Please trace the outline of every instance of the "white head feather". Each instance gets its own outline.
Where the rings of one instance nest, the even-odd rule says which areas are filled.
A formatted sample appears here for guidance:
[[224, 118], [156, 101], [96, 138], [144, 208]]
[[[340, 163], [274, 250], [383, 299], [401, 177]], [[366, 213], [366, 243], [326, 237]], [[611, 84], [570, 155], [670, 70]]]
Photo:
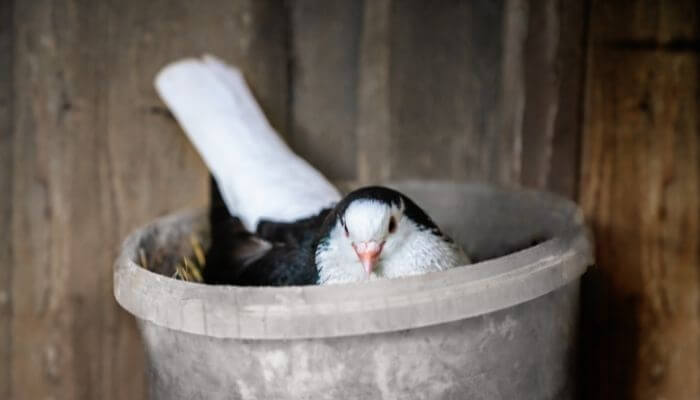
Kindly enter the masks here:
[[[419, 225], [404, 214], [405, 207], [403, 201], [399, 204], [393, 204], [371, 199], [359, 199], [352, 202], [346, 209], [343, 216], [337, 220], [329, 233], [328, 238], [320, 243], [316, 251], [316, 263], [319, 269], [319, 282], [323, 284], [349, 282], [369, 279], [386, 278], [412, 275], [442, 270], [469, 263], [469, 260], [459, 246], [431, 230]], [[368, 276], [354, 249], [352, 244], [373, 241], [383, 245], [376, 269]]]

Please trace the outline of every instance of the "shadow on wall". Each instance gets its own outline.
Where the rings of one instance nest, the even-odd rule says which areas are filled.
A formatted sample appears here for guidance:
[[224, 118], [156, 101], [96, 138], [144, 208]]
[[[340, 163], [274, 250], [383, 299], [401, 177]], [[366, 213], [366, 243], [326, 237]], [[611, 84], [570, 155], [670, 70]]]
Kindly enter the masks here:
[[626, 296], [615, 289], [610, 279], [601, 268], [592, 267], [582, 277], [580, 317], [579, 359], [580, 375], [578, 393], [580, 399], [630, 399], [634, 397], [634, 387], [635, 377], [638, 373], [639, 363], [637, 350], [639, 345], [639, 299], [635, 296]]

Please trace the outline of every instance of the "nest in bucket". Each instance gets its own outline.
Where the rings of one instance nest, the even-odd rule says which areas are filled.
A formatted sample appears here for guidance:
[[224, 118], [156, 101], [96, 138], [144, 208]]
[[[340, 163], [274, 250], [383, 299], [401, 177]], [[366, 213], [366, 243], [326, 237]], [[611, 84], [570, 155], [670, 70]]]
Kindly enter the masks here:
[[[146, 251], [145, 246], [139, 247], [139, 260], [142, 267], [148, 270], [154, 270], [156, 266], [161, 267], [157, 269], [168, 269], [174, 271], [169, 274], [172, 278], [189, 282], [204, 283], [203, 272], [206, 265], [206, 260], [204, 248], [201, 238], [195, 233], [189, 234], [189, 249], [180, 249], [179, 254], [184, 251], [186, 255], [180, 255], [175, 257], [162, 251], [156, 251], [152, 254]], [[153, 271], [155, 272], [162, 273], [162, 271]]]

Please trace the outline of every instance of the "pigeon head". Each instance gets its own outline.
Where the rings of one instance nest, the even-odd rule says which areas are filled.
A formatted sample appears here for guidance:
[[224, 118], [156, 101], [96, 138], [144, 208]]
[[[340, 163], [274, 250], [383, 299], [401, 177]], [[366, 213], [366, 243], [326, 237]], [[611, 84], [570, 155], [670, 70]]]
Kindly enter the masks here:
[[316, 259], [321, 281], [328, 280], [336, 282], [361, 280], [373, 277], [383, 277], [407, 275], [415, 272], [406, 269], [421, 261], [420, 256], [424, 254], [429, 258], [422, 261], [429, 265], [435, 263], [433, 253], [443, 244], [451, 245], [451, 241], [443, 235], [427, 214], [409, 198], [399, 192], [385, 187], [373, 186], [359, 189], [347, 195], [328, 216], [321, 231], [320, 239], [316, 251]]
[[364, 271], [368, 275], [374, 271], [383, 252], [389, 253], [396, 247], [397, 237], [405, 232], [398, 232], [399, 226], [404, 227], [402, 223], [405, 209], [405, 203], [399, 193], [382, 188], [368, 188], [352, 193], [345, 207], [340, 210], [337, 223], [342, 229], [345, 240], [341, 240], [353, 250]]

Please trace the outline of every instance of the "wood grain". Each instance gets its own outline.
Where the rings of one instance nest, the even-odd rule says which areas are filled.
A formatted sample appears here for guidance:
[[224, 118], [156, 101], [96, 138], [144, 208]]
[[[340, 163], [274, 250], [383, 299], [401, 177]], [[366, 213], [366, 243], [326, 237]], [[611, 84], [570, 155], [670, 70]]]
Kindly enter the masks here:
[[360, 37], [363, 1], [341, 1], [294, 0], [290, 3], [291, 35], [291, 93], [292, 131], [289, 144], [302, 154], [313, 165], [321, 170], [332, 180], [356, 180], [356, 153], [357, 143], [355, 133], [357, 114], [358, 68], [358, 52]]
[[292, 81], [291, 105], [293, 112], [292, 146], [335, 180], [352, 185], [374, 183], [387, 179], [438, 178], [489, 180], [508, 185], [547, 188], [573, 198], [577, 187], [583, 32], [583, 6], [570, 0], [527, 1], [523, 0], [460, 2], [391, 1], [355, 2], [291, 1]]
[[593, 319], [584, 334], [592, 338], [585, 350], [588, 354], [587, 398], [700, 399], [700, 225], [700, 127], [698, 119], [699, 104], [698, 3], [691, 1], [672, 2], [652, 1], [628, 2], [625, 7], [613, 2], [594, 1], [592, 5], [581, 187], [581, 202], [595, 231], [598, 263], [597, 280], [591, 284], [599, 298], [583, 312]]
[[[13, 137], [13, 107], [14, 99], [12, 62], [14, 58], [13, 23], [14, 1], [0, 2], [0, 52], [3, 56], [0, 62], [0, 193], [7, 195], [12, 193], [12, 177], [13, 171], [12, 149]], [[9, 361], [12, 347], [11, 324], [12, 296], [11, 289], [13, 260], [11, 252], [10, 229], [12, 222], [12, 202], [0, 200], [0, 237], [4, 238], [0, 243], [0, 398], [9, 398], [10, 392], [10, 377], [11, 371]]]
[[[558, 13], [556, 33], [550, 30], [550, 34], [558, 34], [556, 55], [547, 71], [539, 71], [544, 74], [556, 75], [557, 79], [556, 105], [556, 115], [551, 136], [551, 149], [547, 152], [549, 159], [544, 187], [541, 179], [537, 186], [576, 200], [579, 187], [581, 150], [584, 89], [584, 79], [586, 63], [586, 50], [588, 9], [585, 2], [574, 0], [561, 0], [554, 6]], [[537, 92], [537, 86], [530, 85], [531, 92]], [[525, 181], [526, 186], [531, 182], [529, 177]], [[531, 29], [537, 29], [537, 25], [532, 24]]]
[[10, 398], [85, 398], [85, 393], [97, 393], [93, 385], [98, 384], [99, 352], [103, 332], [100, 328], [107, 289], [100, 286], [109, 283], [107, 251], [102, 240], [114, 239], [100, 215], [99, 193], [92, 185], [99, 184], [98, 167], [100, 162], [93, 143], [104, 131], [104, 112], [95, 101], [100, 89], [98, 70], [105, 65], [93, 48], [106, 39], [106, 32], [98, 26], [106, 17], [86, 3], [77, 8], [75, 3], [54, 4], [45, 0], [31, 5], [21, 1], [16, 4], [16, 47], [15, 74], [15, 120], [13, 184], [12, 194], [13, 216], [11, 241], [13, 252], [12, 280], [13, 306]]
[[524, 101], [522, 120], [522, 154], [520, 158], [521, 183], [526, 186], [550, 190], [574, 198], [576, 194], [576, 180], [578, 176], [578, 156], [579, 150], [583, 60], [583, 24], [585, 13], [583, 2], [566, 0], [562, 1], [550, 0], [530, 3], [527, 24], [527, 35], [523, 48], [523, 65]]
[[511, 185], [519, 185], [548, 190], [574, 199], [577, 189], [582, 87], [584, 24], [585, 11], [581, 2], [566, 0], [551, 0], [535, 2], [522, 0], [505, 1], [503, 35], [500, 134], [492, 136], [485, 157], [489, 158], [485, 165], [492, 180]]
[[391, 176], [391, 163], [386, 161], [390, 158], [392, 144], [390, 122], [390, 38], [391, 8], [392, 0], [377, 0], [365, 2], [362, 19], [363, 28], [360, 39], [357, 106], [357, 171], [359, 184], [366, 185], [389, 180]]
[[14, 13], [16, 57], [13, 61], [15, 96], [11, 196], [2, 197], [0, 210], [6, 210], [9, 198], [12, 209], [12, 290], [11, 357], [2, 359], [1, 371], [11, 371], [7, 398], [116, 399], [146, 398], [143, 352], [133, 318], [116, 306], [112, 294], [112, 264], [125, 233], [155, 217], [184, 207], [205, 205], [207, 198], [207, 170], [156, 96], [151, 84], [155, 71], [171, 60], [210, 51], [244, 68], [273, 123], [284, 125], [286, 101], [278, 93], [286, 93], [285, 47], [282, 41], [284, 14], [269, 2], [215, 2], [205, 8], [187, 1], [111, 2], [49, 1], [18, 2]]
[[571, 1], [530, 2], [525, 0], [457, 2], [386, 1], [365, 2], [360, 58], [357, 137], [359, 179], [364, 183], [388, 179], [417, 178], [439, 178], [487, 180], [513, 186], [524, 185], [553, 190], [571, 197], [575, 196], [578, 167], [581, 78], [583, 55], [581, 48], [583, 37], [582, 7]]

